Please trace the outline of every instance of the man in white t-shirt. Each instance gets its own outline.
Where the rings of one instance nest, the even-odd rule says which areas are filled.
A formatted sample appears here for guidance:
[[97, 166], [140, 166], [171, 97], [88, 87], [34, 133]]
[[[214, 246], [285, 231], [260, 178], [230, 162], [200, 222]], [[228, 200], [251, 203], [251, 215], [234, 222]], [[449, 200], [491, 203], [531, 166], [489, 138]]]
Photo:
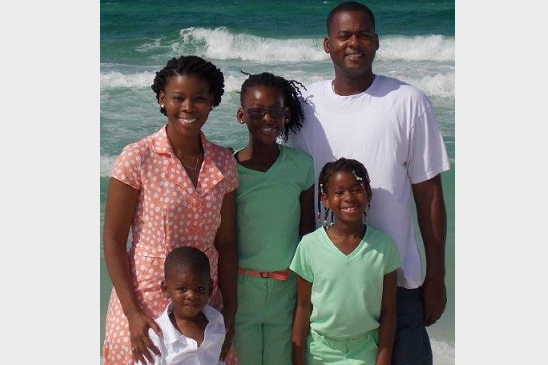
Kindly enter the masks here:
[[[347, 2], [334, 7], [327, 17], [327, 34], [323, 42], [324, 51], [329, 53], [334, 66], [335, 79], [313, 83], [303, 95], [308, 100], [304, 105], [305, 118], [302, 128], [295, 134], [290, 132], [288, 144], [303, 150], [313, 156], [316, 178], [325, 163], [333, 161], [341, 157], [352, 158], [362, 162], [370, 172], [373, 195], [370, 214], [366, 217], [368, 224], [389, 234], [396, 244], [403, 264], [398, 273], [398, 323], [393, 354], [393, 365], [409, 364], [432, 365], [432, 354], [426, 327], [434, 324], [442, 315], [446, 307], [445, 265], [446, 214], [440, 173], [451, 169], [446, 150], [434, 113], [432, 103], [424, 93], [415, 87], [395, 79], [373, 73], [372, 66], [379, 42], [373, 13], [364, 4]], [[423, 282], [421, 262], [414, 230], [413, 215], [413, 200], [416, 206], [418, 222], [425, 249], [426, 268]]]

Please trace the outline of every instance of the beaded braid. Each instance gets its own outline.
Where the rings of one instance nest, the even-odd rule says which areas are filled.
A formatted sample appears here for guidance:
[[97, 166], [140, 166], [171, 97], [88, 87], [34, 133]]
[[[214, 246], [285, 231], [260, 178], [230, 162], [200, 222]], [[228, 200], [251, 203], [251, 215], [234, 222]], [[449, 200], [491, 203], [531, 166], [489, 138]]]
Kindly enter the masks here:
[[240, 70], [244, 74], [249, 76], [242, 85], [240, 92], [240, 102], [243, 103], [243, 97], [249, 88], [260, 86], [273, 87], [278, 89], [283, 93], [284, 105], [289, 108], [291, 115], [290, 120], [284, 124], [283, 137], [284, 141], [287, 142], [289, 133], [289, 131], [297, 132], [302, 126], [302, 121], [304, 121], [304, 114], [301, 105], [300, 100], [303, 99], [300, 89], [300, 87], [306, 90], [306, 87], [300, 82], [293, 80], [287, 80], [281, 76], [277, 76], [271, 73], [265, 72], [258, 74], [250, 74]]
[[[368, 171], [362, 163], [354, 159], [349, 159], [342, 157], [335, 161], [326, 163], [323, 167], [319, 175], [318, 182], [318, 199], [317, 203], [318, 213], [318, 220], [321, 213], [321, 198], [323, 194], [327, 194], [327, 184], [330, 177], [335, 174], [341, 172], [347, 172], [353, 174], [359, 182], [361, 180], [370, 203], [372, 197], [372, 193]], [[325, 209], [324, 214], [324, 225], [327, 225], [327, 219], [330, 209]], [[333, 221], [333, 216], [331, 212], [331, 221]], [[364, 212], [364, 216], [366, 217], [368, 213]]]
[[[222, 72], [216, 66], [200, 57], [192, 55], [187, 56], [181, 56], [178, 58], [173, 58], [167, 62], [166, 66], [161, 70], [157, 72], [151, 87], [156, 94], [157, 101], [159, 102], [160, 94], [165, 88], [169, 78], [180, 75], [194, 75], [207, 81], [209, 85], [210, 91], [213, 95], [213, 107], [217, 106], [221, 103], [221, 98], [224, 93], [224, 77]], [[160, 112], [167, 116], [165, 108], [161, 108]]]

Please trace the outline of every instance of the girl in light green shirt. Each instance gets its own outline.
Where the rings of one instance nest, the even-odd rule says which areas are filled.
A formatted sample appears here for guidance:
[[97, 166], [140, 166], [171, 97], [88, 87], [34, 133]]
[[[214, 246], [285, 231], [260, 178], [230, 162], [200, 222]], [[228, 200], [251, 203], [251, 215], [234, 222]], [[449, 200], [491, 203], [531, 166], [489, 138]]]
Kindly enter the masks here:
[[396, 325], [396, 273], [401, 264], [398, 252], [391, 238], [386, 234], [367, 225], [364, 221], [372, 195], [367, 169], [357, 160], [342, 158], [324, 165], [319, 177], [319, 198], [324, 206], [326, 217], [331, 211], [335, 223], [327, 224], [302, 238], [289, 268], [297, 274], [297, 305], [293, 330], [293, 365], [315, 364], [330, 365], [340, 364], [365, 365], [390, 365]]

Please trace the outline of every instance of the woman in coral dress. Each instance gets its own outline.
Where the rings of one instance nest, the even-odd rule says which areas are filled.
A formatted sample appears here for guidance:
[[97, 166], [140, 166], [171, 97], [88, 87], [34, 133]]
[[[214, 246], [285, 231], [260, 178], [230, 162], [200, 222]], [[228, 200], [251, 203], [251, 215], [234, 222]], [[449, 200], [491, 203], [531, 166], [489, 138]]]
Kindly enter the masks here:
[[[155, 133], [125, 147], [119, 156], [112, 170], [106, 203], [103, 244], [105, 261], [113, 286], [107, 313], [103, 359], [103, 365], [126, 365], [152, 360], [152, 352], [159, 353], [147, 334], [150, 327], [159, 334], [160, 329], [154, 320], [165, 308], [168, 300], [161, 294], [160, 283], [163, 278], [163, 264], [167, 253], [178, 246], [195, 246], [207, 254], [211, 264], [214, 290], [209, 303], [223, 312], [227, 333], [221, 356], [228, 365], [237, 364], [231, 342], [234, 332], [234, 319], [237, 307], [236, 285], [237, 271], [237, 255], [235, 225], [235, 190], [238, 185], [235, 163], [230, 150], [209, 142], [201, 130], [211, 110], [220, 103], [224, 88], [223, 73], [211, 63], [195, 56], [183, 56], [171, 59], [161, 71], [157, 72], [152, 86], [163, 114], [167, 116], [167, 124]], [[131, 230], [131, 245], [125, 247]]]

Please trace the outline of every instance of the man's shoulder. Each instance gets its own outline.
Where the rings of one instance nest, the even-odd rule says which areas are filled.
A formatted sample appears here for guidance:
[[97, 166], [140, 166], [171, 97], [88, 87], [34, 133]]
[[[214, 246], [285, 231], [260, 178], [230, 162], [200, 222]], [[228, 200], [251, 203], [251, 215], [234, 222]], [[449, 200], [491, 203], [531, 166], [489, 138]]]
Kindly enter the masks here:
[[397, 78], [384, 75], [376, 75], [375, 83], [377, 86], [377, 90], [382, 90], [383, 93], [388, 92], [392, 92], [399, 95], [407, 95], [412, 97], [421, 98], [427, 98], [426, 93], [414, 85]]
[[332, 82], [332, 80], [330, 79], [325, 79], [321, 80], [318, 80], [310, 84], [309, 89], [313, 89], [322, 88], [327, 84]]

